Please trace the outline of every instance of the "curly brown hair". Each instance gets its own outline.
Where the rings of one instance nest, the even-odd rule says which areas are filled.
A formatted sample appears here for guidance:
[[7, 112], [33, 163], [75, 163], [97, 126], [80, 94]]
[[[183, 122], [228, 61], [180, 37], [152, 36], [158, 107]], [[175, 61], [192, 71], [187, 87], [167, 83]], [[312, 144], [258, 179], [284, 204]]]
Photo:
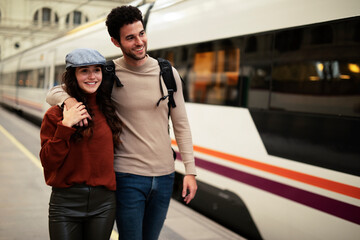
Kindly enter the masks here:
[[136, 7], [132, 6], [128, 5], [130, 6], [123, 6], [117, 7], [111, 10], [107, 17], [106, 24], [108, 31], [109, 35], [115, 39], [119, 42], [120, 42], [120, 28], [124, 26], [124, 25], [131, 24], [135, 22], [140, 21], [143, 23], [142, 12]]
[[[114, 146], [120, 144], [120, 136], [122, 129], [122, 122], [119, 118], [115, 111], [115, 107], [111, 99], [111, 96], [105, 92], [101, 86], [103, 84], [103, 80], [100, 86], [97, 91], [96, 97], [96, 101], [98, 105], [100, 110], [104, 115], [111, 130], [112, 134], [113, 142]], [[78, 102], [82, 102], [85, 106], [90, 116], [93, 117], [92, 108], [88, 107], [86, 94], [82, 91], [78, 84], [75, 73], [76, 68], [70, 67], [63, 73], [62, 78], [63, 88], [69, 96], [74, 97]], [[93, 133], [93, 122], [90, 120], [88, 120], [89, 124], [85, 127], [77, 127], [76, 132], [72, 136], [73, 141], [79, 141], [85, 136], [91, 137]], [[104, 72], [102, 67], [102, 73]]]

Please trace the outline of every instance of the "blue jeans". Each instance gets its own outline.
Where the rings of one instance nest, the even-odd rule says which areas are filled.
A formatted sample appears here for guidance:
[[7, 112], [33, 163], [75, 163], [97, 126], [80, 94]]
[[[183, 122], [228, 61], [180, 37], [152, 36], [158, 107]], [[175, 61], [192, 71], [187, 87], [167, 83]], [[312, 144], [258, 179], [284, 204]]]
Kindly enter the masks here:
[[165, 220], [171, 197], [173, 188], [174, 177], [174, 173], [167, 175], [155, 177], [140, 176], [138, 175], [117, 172], [116, 175], [117, 188], [116, 192], [117, 206], [116, 221], [119, 234], [119, 240], [157, 240], [160, 234], [163, 224]]

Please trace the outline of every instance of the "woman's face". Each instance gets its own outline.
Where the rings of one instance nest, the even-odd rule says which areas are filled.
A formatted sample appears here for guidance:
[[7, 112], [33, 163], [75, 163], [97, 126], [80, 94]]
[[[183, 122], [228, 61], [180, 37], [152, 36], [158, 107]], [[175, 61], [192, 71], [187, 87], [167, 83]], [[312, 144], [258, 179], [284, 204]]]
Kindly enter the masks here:
[[79, 86], [84, 92], [90, 94], [96, 92], [102, 81], [102, 69], [100, 65], [91, 65], [87, 66], [77, 67], [75, 71], [75, 75]]

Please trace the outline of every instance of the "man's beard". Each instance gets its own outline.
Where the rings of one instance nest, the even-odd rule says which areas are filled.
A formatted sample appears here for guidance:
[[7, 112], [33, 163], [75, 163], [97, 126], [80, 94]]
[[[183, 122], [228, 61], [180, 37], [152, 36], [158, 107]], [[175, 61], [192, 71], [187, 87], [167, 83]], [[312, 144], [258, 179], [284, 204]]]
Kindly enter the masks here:
[[130, 51], [123, 52], [123, 54], [132, 59], [137, 61], [142, 60], [146, 57], [147, 51], [146, 45], [145, 47], [144, 45], [145, 53], [142, 57], [141, 55], [140, 57]]

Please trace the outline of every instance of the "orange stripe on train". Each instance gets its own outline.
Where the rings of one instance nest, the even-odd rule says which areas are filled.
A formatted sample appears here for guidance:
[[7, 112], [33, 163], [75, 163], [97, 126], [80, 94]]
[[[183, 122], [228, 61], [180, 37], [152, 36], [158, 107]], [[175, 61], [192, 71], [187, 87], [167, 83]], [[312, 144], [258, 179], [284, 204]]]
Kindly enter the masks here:
[[[248, 159], [225, 153], [220, 152], [213, 150], [197, 146], [194, 146], [194, 151], [198, 152], [223, 159], [229, 161], [260, 170], [291, 179], [328, 190], [348, 196], [355, 198], [360, 199], [360, 188], [345, 184], [322, 178], [287, 169], [275, 166], [269, 164], [263, 163]], [[173, 145], [177, 145], [175, 140], [171, 140]]]

